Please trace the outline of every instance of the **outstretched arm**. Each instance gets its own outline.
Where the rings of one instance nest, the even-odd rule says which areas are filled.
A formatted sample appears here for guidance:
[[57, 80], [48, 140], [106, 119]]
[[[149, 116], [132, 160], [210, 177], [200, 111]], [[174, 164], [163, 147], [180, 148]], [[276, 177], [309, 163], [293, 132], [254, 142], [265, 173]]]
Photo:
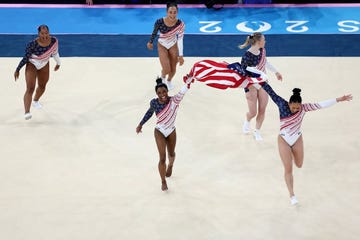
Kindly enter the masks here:
[[262, 87], [267, 93], [269, 95], [273, 102], [279, 106], [287, 105], [288, 104], [287, 101], [278, 95], [266, 81]]
[[344, 95], [340, 97], [336, 98], [337, 103], [338, 102], [347, 101], [351, 101], [353, 98], [352, 94], [347, 94], [349, 95]]
[[303, 104], [303, 107], [305, 111], [311, 111], [318, 110], [318, 109], [330, 107], [336, 104], [337, 102], [348, 101], [352, 100], [352, 98], [353, 98], [351, 94], [347, 94], [349, 95], [344, 95], [340, 97], [327, 100], [316, 103], [307, 103]]
[[179, 104], [190, 87], [191, 83], [195, 82], [194, 81], [194, 78], [191, 76], [187, 75], [183, 77], [184, 84], [185, 83], [177, 94], [172, 97], [172, 99], [175, 103]]

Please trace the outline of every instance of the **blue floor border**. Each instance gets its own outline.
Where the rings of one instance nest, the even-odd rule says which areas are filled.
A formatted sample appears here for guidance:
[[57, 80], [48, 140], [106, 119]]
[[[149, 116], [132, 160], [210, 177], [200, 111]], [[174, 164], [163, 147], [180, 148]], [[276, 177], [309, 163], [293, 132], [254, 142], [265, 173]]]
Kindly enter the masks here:
[[[348, 34], [344, 35], [332, 34], [308, 34], [304, 35], [278, 34], [270, 34], [266, 36], [267, 56], [322, 56], [326, 57], [337, 56], [347, 57], [360, 56], [360, 38], [360, 34]], [[66, 57], [157, 57], [157, 52], [156, 48], [152, 51], [147, 50], [146, 45], [150, 35], [112, 35], [76, 34], [60, 34], [55, 36], [59, 39], [61, 56]], [[197, 57], [234, 57], [241, 56], [244, 51], [236, 47], [244, 41], [245, 35], [195, 35], [187, 34], [184, 39], [184, 56]], [[19, 57], [24, 55], [25, 46], [28, 42], [36, 37], [36, 35], [0, 35], [0, 57]]]
[[[360, 56], [360, 23], [359, 18], [360, 4], [324, 4], [256, 5], [239, 5], [227, 6], [220, 10], [208, 9], [203, 5], [181, 5], [179, 11], [179, 18], [185, 22], [184, 55], [198, 57], [230, 57], [241, 56], [245, 50], [240, 50], [237, 46], [245, 41], [246, 35], [255, 32], [265, 33], [268, 56]], [[167, 14], [165, 5], [143, 5], [139, 6], [119, 5], [99, 5], [89, 6], [85, 4], [81, 5], [40, 5], [28, 4], [22, 5], [10, 4], [0, 5], [0, 21], [5, 24], [0, 24], [0, 57], [18, 57], [23, 56], [26, 44], [31, 40], [37, 37], [36, 27], [45, 22], [50, 28], [50, 33], [60, 39], [60, 56], [71, 57], [157, 57], [157, 51], [147, 51], [146, 44], [154, 27], [154, 20]]]

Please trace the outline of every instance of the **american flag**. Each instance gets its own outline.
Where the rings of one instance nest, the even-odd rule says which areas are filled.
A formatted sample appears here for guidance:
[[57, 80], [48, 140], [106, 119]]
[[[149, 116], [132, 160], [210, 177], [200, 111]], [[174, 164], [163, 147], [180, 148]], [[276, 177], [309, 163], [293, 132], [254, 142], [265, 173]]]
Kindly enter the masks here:
[[256, 83], [265, 82], [260, 78], [251, 78], [246, 76], [244, 71], [239, 63], [229, 64], [225, 62], [218, 62], [210, 60], [203, 60], [194, 64], [188, 76], [184, 76], [184, 83], [188, 77], [191, 77], [197, 81], [203, 82], [208, 86], [220, 89], [235, 88], [244, 88], [252, 84]]

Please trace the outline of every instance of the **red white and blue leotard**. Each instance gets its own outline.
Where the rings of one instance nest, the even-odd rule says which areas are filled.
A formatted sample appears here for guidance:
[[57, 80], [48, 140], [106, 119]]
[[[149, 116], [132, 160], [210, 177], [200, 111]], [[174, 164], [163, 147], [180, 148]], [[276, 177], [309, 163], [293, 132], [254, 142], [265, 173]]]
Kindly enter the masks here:
[[178, 19], [175, 25], [170, 27], [168, 27], [165, 23], [163, 18], [161, 18], [156, 20], [152, 34], [149, 42], [152, 44], [159, 30], [160, 34], [158, 40], [159, 43], [166, 48], [169, 49], [174, 45], [177, 43], [178, 44], [179, 56], [183, 56], [183, 40], [185, 25], [182, 21]]
[[[266, 73], [266, 69], [268, 69], [272, 72], [276, 73], [277, 71], [273, 65], [272, 65], [267, 61], [266, 52], [265, 48], [260, 48], [260, 54], [256, 55], [255, 55], [249, 51], [246, 51], [242, 57], [241, 64], [241, 65], [246, 73], [246, 76], [253, 77], [258, 77], [254, 73], [247, 70], [245, 69], [248, 67], [255, 67], [259, 70], [265, 73]], [[250, 90], [248, 88], [244, 88], [246, 93]]]
[[159, 102], [158, 98], [155, 98], [150, 101], [150, 106], [140, 123], [141, 126], [145, 124], [149, 120], [155, 111], [157, 118], [156, 128], [167, 138], [175, 129], [175, 121], [180, 103], [188, 89], [187, 85], [184, 85], [179, 92], [179, 93], [174, 96], [170, 97], [168, 103], [163, 103], [163, 104]]
[[37, 41], [36, 39], [28, 43], [26, 47], [25, 54], [25, 55], [20, 62], [16, 70], [18, 73], [23, 66], [29, 62], [33, 64], [38, 70], [44, 67], [49, 61], [50, 57], [54, 57], [55, 60], [58, 65], [60, 65], [60, 57], [58, 51], [58, 41], [55, 37], [51, 37], [51, 40], [49, 45], [45, 47], [40, 46]]
[[269, 95], [274, 102], [278, 107], [280, 115], [280, 134], [283, 139], [290, 145], [288, 146], [293, 146], [298, 139], [301, 135], [301, 126], [305, 113], [309, 111], [312, 111], [327, 107], [329, 107], [333, 105], [337, 102], [336, 99], [332, 99], [324, 101], [317, 103], [309, 103], [301, 104], [301, 108], [298, 112], [294, 113], [291, 112], [288, 102], [281, 97], [277, 95], [268, 83], [263, 84], [263, 88]]

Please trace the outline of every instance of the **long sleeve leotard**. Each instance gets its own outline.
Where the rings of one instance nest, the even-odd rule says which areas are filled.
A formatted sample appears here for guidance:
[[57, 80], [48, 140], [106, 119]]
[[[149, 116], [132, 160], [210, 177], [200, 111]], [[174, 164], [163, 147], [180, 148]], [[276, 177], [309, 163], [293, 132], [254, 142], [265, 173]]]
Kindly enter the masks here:
[[322, 108], [329, 107], [333, 105], [337, 102], [336, 99], [332, 99], [324, 101], [317, 103], [307, 103], [301, 104], [301, 108], [298, 112], [292, 113], [290, 109], [288, 101], [284, 100], [282, 97], [278, 96], [268, 83], [263, 84], [263, 88], [269, 95], [274, 103], [278, 106], [280, 117], [280, 134], [291, 147], [301, 135], [301, 127], [304, 116], [306, 112], [311, 111], [317, 110]]
[[60, 57], [58, 51], [58, 41], [55, 37], [51, 37], [51, 41], [49, 45], [45, 47], [40, 46], [37, 41], [36, 39], [32, 41], [27, 44], [24, 57], [22, 59], [18, 65], [16, 69], [18, 73], [22, 67], [27, 63], [29, 62], [33, 64], [38, 70], [44, 67], [49, 61], [50, 57], [54, 57], [55, 60], [58, 65], [60, 65]]

